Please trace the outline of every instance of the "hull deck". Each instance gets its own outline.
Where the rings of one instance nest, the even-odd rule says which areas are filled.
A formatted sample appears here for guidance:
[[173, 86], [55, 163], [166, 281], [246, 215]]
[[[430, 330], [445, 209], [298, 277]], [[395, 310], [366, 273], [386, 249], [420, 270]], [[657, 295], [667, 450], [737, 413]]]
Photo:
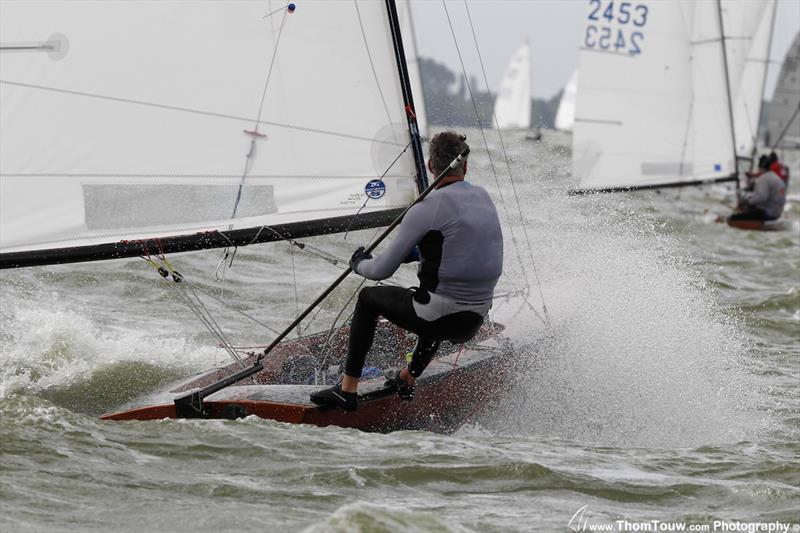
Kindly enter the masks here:
[[[212, 418], [232, 419], [253, 415], [282, 422], [314, 424], [320, 426], [334, 425], [383, 432], [405, 429], [415, 429], [447, 432], [455, 430], [487, 404], [487, 399], [495, 396], [508, 370], [510, 352], [500, 333], [503, 328], [495, 323], [483, 327], [476, 341], [463, 346], [447, 345], [442, 354], [431, 362], [425, 373], [417, 382], [417, 392], [412, 402], [402, 401], [394, 391], [386, 387], [384, 377], [362, 380], [359, 389], [359, 409], [355, 412], [346, 412], [337, 408], [318, 407], [309, 401], [309, 394], [321, 387], [302, 383], [281, 383], [286, 377], [286, 367], [293, 357], [308, 357], [323, 339], [318, 335], [283, 345], [262, 372], [238, 384], [232, 385], [209, 396], [204, 400]], [[150, 420], [177, 417], [174, 399], [238, 370], [238, 365], [232, 364], [190, 377], [167, 388], [130, 403], [119, 410], [102, 416], [105, 420]], [[388, 339], [398, 357], [387, 366], [399, 366], [409, 345], [406, 334], [384, 322], [381, 326], [384, 343]], [[341, 344], [347, 340], [341, 338], [335, 344]], [[252, 364], [253, 355], [246, 362]]]
[[[550, 333], [525, 295], [509, 295], [497, 299], [490, 317], [473, 340], [464, 345], [443, 344], [437, 356], [418, 380], [413, 401], [402, 401], [394, 391], [387, 388], [383, 377], [363, 378], [359, 387], [359, 409], [354, 412], [316, 406], [309, 401], [309, 394], [322, 386], [307, 384], [314, 368], [340, 362], [328, 360], [326, 353], [345, 354], [349, 330], [343, 328], [327, 343], [327, 332], [279, 344], [265, 360], [265, 368], [254, 376], [209, 395], [203, 400], [210, 418], [233, 419], [252, 415], [281, 422], [311, 424], [319, 426], [335, 425], [369, 431], [387, 432], [406, 429], [451, 432], [470, 420], [499, 397], [513, 371], [517, 356], [509, 339], [528, 338], [531, 342]], [[106, 420], [151, 420], [177, 417], [174, 399], [241, 370], [235, 362], [190, 377], [126, 405], [101, 417]], [[382, 320], [378, 325], [375, 342], [366, 365], [374, 370], [405, 365], [404, 355], [413, 349], [416, 337]], [[254, 354], [244, 364], [253, 364]]]

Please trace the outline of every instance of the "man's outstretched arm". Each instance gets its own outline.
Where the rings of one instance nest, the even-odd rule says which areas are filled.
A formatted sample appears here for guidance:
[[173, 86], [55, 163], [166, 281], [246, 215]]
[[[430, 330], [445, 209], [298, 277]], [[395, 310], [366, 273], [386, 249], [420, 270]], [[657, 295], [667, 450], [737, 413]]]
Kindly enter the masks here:
[[368, 279], [375, 280], [382, 280], [391, 276], [412, 253], [415, 247], [429, 230], [435, 209], [438, 208], [438, 201], [426, 201], [414, 206], [410, 209], [397, 229], [397, 233], [392, 241], [382, 253], [371, 258], [362, 260], [356, 265], [355, 272]]

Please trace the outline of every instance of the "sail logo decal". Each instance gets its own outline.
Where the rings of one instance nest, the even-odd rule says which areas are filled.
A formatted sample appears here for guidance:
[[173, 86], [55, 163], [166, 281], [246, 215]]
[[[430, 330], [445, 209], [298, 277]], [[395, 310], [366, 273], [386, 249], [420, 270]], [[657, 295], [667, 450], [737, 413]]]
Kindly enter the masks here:
[[376, 179], [368, 182], [365, 187], [365, 194], [371, 199], [379, 199], [385, 195], [386, 189], [385, 183], [382, 180]]

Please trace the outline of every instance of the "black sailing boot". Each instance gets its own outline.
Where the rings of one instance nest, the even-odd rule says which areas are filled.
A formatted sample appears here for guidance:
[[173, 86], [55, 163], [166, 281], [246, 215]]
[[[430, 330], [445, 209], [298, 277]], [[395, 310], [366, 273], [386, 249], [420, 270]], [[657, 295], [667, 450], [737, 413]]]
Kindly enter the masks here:
[[384, 375], [386, 379], [386, 386], [393, 388], [396, 390], [401, 399], [408, 401], [413, 399], [415, 391], [415, 386], [408, 383], [400, 377], [400, 369], [391, 368], [384, 371]]
[[321, 406], [337, 406], [348, 411], [355, 411], [358, 407], [358, 394], [356, 393], [342, 391], [340, 382], [332, 387], [315, 392], [310, 395], [311, 402]]

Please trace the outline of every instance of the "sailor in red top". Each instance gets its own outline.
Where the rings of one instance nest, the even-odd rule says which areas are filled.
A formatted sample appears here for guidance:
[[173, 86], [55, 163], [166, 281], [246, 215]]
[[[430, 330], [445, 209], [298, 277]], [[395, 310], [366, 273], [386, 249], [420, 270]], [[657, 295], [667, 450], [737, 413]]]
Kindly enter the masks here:
[[769, 170], [773, 172], [777, 175], [783, 180], [786, 185], [788, 185], [789, 175], [789, 171], [788, 167], [783, 164], [778, 158], [777, 154], [774, 151], [769, 154], [770, 167]]

